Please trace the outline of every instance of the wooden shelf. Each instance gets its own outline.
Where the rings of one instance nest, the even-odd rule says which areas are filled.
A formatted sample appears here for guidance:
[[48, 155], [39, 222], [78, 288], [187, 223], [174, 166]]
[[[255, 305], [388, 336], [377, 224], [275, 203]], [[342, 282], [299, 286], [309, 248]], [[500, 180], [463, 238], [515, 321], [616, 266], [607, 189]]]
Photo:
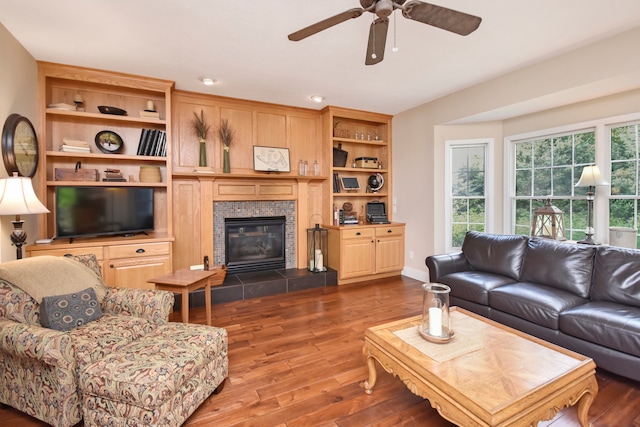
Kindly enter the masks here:
[[166, 125], [166, 120], [162, 119], [156, 119], [124, 115], [117, 115], [97, 113], [84, 112], [51, 108], [47, 108], [45, 112], [49, 115], [67, 116], [75, 119], [98, 120], [102, 122], [106, 121], [144, 124], [155, 125]]
[[167, 158], [162, 156], [148, 156], [126, 155], [122, 155], [114, 154], [116, 155], [93, 153], [80, 153], [56, 151], [46, 151], [46, 157], [52, 157], [76, 159], [91, 159], [98, 160], [121, 161], [150, 162], [148, 163], [161, 163], [163, 164], [167, 162]]

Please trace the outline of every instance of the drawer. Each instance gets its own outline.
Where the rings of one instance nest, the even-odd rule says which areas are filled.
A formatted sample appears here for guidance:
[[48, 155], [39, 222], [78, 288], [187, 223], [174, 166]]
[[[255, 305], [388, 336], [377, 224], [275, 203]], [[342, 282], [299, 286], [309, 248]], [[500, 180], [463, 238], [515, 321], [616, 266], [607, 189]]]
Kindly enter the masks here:
[[163, 255], [169, 255], [171, 250], [171, 244], [168, 242], [159, 242], [155, 243], [148, 243], [124, 245], [116, 245], [108, 247], [109, 259], [130, 258]]
[[42, 256], [46, 255], [51, 256], [64, 256], [68, 254], [73, 255], [77, 255], [94, 254], [99, 261], [103, 259], [103, 246], [97, 246], [95, 247], [85, 247], [63, 248], [59, 248], [51, 247], [50, 249], [38, 250], [30, 250], [30, 256]]
[[348, 230], [341, 230], [341, 235], [342, 239], [355, 239], [362, 238], [373, 237], [375, 232], [373, 228], [355, 228]]
[[404, 226], [389, 226], [387, 227], [379, 227], [375, 229], [375, 233], [376, 237], [402, 236], [404, 233]]

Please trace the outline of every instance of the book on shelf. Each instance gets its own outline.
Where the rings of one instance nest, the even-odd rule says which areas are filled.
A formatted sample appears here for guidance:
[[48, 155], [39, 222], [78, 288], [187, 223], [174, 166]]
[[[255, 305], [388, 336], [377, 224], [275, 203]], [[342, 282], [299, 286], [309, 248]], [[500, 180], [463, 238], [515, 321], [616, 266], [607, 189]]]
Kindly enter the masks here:
[[73, 105], [65, 103], [53, 103], [48, 105], [48, 108], [52, 109], [61, 110], [71, 111], [75, 111], [77, 110], [76, 105]]
[[139, 117], [143, 118], [147, 118], [160, 119], [160, 117], [159, 112], [153, 111], [141, 110], [139, 113]]
[[63, 144], [59, 147], [59, 151], [68, 152], [79, 152], [88, 153], [90, 152], [90, 148], [89, 144], [84, 141], [79, 140], [75, 140], [67, 138], [63, 138]]
[[166, 156], [166, 132], [164, 131], [153, 129], [142, 129], [137, 151], [137, 155], [148, 156]]
[[126, 182], [127, 180], [123, 177], [119, 178], [103, 178], [102, 181], [105, 182]]
[[64, 152], [86, 153], [90, 153], [91, 151], [89, 147], [84, 147], [72, 146], [63, 144], [59, 147], [59, 151]]

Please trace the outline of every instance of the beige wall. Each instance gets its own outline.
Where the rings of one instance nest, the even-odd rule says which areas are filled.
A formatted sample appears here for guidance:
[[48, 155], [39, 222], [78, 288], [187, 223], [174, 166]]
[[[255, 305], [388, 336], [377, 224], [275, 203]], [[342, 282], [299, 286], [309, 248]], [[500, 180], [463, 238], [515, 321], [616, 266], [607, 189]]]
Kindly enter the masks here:
[[[478, 138], [494, 138], [494, 181], [489, 220], [493, 232], [508, 232], [504, 228], [505, 160], [504, 137], [624, 114], [640, 112], [640, 95], [638, 74], [640, 70], [640, 55], [635, 54], [640, 36], [640, 27], [591, 45], [585, 46], [557, 57], [453, 94], [396, 115], [393, 121], [393, 146], [394, 194], [396, 198], [397, 213], [393, 218], [407, 223], [405, 274], [426, 281], [429, 275], [424, 262], [426, 256], [444, 252], [444, 198], [445, 144], [447, 140]], [[549, 102], [563, 106], [500, 121], [482, 122], [485, 113], [498, 112], [506, 113], [522, 111], [523, 105]], [[602, 97], [605, 87], [613, 87], [620, 91], [618, 95]], [[581, 102], [575, 102], [577, 92], [582, 94]]]
[[[37, 101], [37, 68], [35, 60], [0, 23], [0, 52], [2, 52], [2, 59], [0, 65], [0, 120], [3, 126], [6, 119], [10, 114], [17, 113], [27, 117], [38, 130]], [[9, 236], [13, 228], [10, 217], [1, 217], [0, 222], [0, 262], [15, 259], [16, 249], [11, 244]], [[25, 220], [24, 230], [26, 230], [28, 237], [27, 243], [32, 243], [37, 235], [36, 216], [30, 215], [21, 217]], [[0, 175], [6, 177], [7, 173], [2, 163]]]

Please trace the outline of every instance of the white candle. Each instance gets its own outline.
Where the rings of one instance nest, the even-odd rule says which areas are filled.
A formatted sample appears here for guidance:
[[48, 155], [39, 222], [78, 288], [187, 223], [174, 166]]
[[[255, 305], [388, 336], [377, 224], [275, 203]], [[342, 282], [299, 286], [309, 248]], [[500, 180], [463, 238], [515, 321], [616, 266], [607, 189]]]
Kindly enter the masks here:
[[318, 249], [318, 250], [315, 251], [315, 265], [318, 271], [323, 271], [323, 256], [322, 251]]
[[442, 336], [442, 309], [435, 307], [429, 307], [429, 334], [433, 336]]

